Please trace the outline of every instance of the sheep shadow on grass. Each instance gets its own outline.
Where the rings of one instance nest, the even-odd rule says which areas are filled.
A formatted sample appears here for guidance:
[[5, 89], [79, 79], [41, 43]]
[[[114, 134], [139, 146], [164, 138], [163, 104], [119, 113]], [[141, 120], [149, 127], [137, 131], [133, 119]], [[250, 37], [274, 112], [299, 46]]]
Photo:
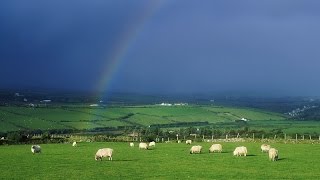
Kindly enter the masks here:
[[278, 161], [287, 160], [287, 158], [278, 158], [277, 162]]
[[222, 154], [227, 153], [233, 153], [230, 151], [223, 151], [219, 153], [224, 153]]
[[109, 162], [127, 162], [138, 161], [138, 159], [115, 159], [111, 160], [105, 159], [104, 160], [100, 160], [97, 162], [104, 162], [102, 161]]
[[253, 157], [254, 156], [258, 156], [253, 154], [252, 154], [248, 154], [245, 156]]

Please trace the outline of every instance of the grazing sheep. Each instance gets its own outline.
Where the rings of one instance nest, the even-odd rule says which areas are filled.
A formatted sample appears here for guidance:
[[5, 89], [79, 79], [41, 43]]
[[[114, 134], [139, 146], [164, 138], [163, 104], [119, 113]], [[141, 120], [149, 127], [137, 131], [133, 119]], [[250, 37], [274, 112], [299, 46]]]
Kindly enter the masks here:
[[37, 153], [41, 153], [41, 147], [38, 145], [32, 145], [31, 147], [31, 151], [33, 154]]
[[220, 144], [212, 144], [212, 145], [209, 149], [209, 153], [216, 152], [217, 152], [221, 153], [222, 151], [222, 145]]
[[270, 148], [269, 153], [269, 160], [273, 161], [277, 161], [278, 159], [278, 150], [277, 150], [274, 148]]
[[77, 145], [77, 142], [74, 141], [72, 145], [74, 147], [78, 146]]
[[109, 160], [112, 160], [113, 149], [109, 148], [102, 148], [104, 149], [99, 149], [95, 155], [95, 160], [99, 160], [100, 158], [101, 162], [103, 157], [108, 157]]
[[129, 145], [130, 147], [134, 147], [134, 143], [132, 142], [130, 142]]
[[247, 148], [243, 146], [239, 147], [236, 147], [236, 148], [233, 153], [234, 156], [246, 156], [247, 154]]
[[268, 152], [270, 150], [271, 146], [267, 144], [262, 144], [261, 147], [261, 151], [264, 152]]
[[139, 149], [148, 149], [148, 144], [146, 143], [141, 142], [140, 144], [139, 142]]
[[155, 142], [153, 141], [149, 143], [149, 147], [155, 147]]
[[192, 140], [186, 140], [186, 144], [191, 144], [192, 142]]
[[197, 145], [196, 146], [192, 146], [190, 150], [190, 154], [199, 153], [201, 153], [202, 147], [203, 146]]
[[179, 141], [178, 139], [177, 143], [181, 143], [180, 139]]

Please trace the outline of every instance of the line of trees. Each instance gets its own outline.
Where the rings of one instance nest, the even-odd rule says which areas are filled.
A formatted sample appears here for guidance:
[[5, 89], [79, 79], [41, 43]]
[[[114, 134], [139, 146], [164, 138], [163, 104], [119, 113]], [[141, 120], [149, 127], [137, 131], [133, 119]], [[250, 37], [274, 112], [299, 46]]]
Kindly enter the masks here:
[[162, 129], [158, 127], [128, 128], [125, 130], [125, 134], [129, 134], [133, 132], [137, 132], [137, 137], [141, 138], [147, 141], [151, 141], [157, 139], [155, 138], [176, 139], [178, 135], [178, 139], [195, 138], [202, 139], [204, 136], [207, 140], [212, 138], [217, 139], [229, 137], [230, 138], [249, 138], [272, 139], [277, 138], [288, 139], [292, 139], [296, 138], [303, 139], [311, 137], [314, 139], [318, 138], [320, 136], [316, 132], [303, 134], [299, 133], [284, 133], [281, 129], [263, 130], [251, 129], [248, 127], [237, 129], [225, 129], [212, 127], [206, 126], [208, 127], [194, 127], [171, 129], [173, 130], [167, 129]]
[[[93, 132], [75, 130], [73, 129], [51, 130], [45, 131], [41, 130], [25, 131], [19, 131], [0, 134], [5, 140], [0, 141], [0, 144], [42, 143], [61, 143], [69, 140], [66, 137], [54, 136], [58, 134], [63, 134], [67, 135], [78, 134], [86, 136], [92, 136], [93, 141], [106, 141], [112, 137], [119, 137], [119, 136], [136, 138], [136, 140], [141, 139], [145, 141], [153, 141], [161, 139], [184, 139], [189, 138], [193, 139], [198, 138], [199, 140], [203, 138], [209, 139], [213, 138], [216, 139], [227, 138], [225, 137], [234, 138], [236, 137], [245, 138], [269, 139], [274, 138], [292, 139], [297, 138], [302, 139], [308, 139], [310, 138], [315, 139], [320, 136], [316, 133], [303, 134], [295, 133], [287, 134], [282, 131], [282, 129], [273, 129], [269, 131], [263, 130], [250, 129], [247, 127], [237, 129], [225, 128], [225, 129], [207, 126], [205, 127], [195, 127], [193, 126], [185, 128], [173, 128], [175, 129], [161, 128], [156, 126], [144, 127], [139, 127], [127, 126], [129, 127], [115, 128], [110, 128], [98, 129], [98, 131], [91, 131]], [[33, 135], [41, 135], [35, 137]]]

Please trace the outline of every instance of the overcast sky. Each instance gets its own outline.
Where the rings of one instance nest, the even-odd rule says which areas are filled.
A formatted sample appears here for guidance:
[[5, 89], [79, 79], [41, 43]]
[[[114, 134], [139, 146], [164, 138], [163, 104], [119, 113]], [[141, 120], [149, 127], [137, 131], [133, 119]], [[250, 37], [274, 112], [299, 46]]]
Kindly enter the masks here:
[[[207, 1], [175, 0], [166, 1], [138, 0], [90, 0], [58, 1], [30, 0], [26, 1], [2, 0], [0, 6], [0, 88], [45, 88], [98, 91], [103, 90], [133, 92], [156, 92], [175, 93], [236, 91], [290, 95], [320, 95], [320, 33], [320, 1], [298, 0], [253, 0], [249, 1], [231, 0], [211, 0]], [[108, 82], [100, 83], [104, 78]]]

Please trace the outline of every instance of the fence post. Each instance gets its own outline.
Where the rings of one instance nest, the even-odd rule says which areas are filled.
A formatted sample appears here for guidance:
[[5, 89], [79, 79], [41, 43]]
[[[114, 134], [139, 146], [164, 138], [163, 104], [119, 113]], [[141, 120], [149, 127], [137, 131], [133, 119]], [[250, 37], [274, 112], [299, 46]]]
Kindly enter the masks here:
[[284, 138], [286, 141], [286, 134], [284, 134]]
[[[213, 142], [213, 134], [211, 138], [212, 140]], [[319, 139], [320, 141], [320, 137], [319, 135]]]
[[302, 140], [304, 140], [304, 134], [302, 137]]
[[262, 134], [262, 141], [264, 138], [264, 134]]
[[296, 135], [296, 142], [297, 140], [297, 133]]
[[253, 141], [255, 138], [255, 134], [253, 132]]
[[204, 134], [202, 139], [203, 139], [204, 142]]
[[309, 139], [312, 140], [311, 134], [310, 136], [309, 134]]
[[226, 141], [228, 138], [228, 134], [226, 134]]

